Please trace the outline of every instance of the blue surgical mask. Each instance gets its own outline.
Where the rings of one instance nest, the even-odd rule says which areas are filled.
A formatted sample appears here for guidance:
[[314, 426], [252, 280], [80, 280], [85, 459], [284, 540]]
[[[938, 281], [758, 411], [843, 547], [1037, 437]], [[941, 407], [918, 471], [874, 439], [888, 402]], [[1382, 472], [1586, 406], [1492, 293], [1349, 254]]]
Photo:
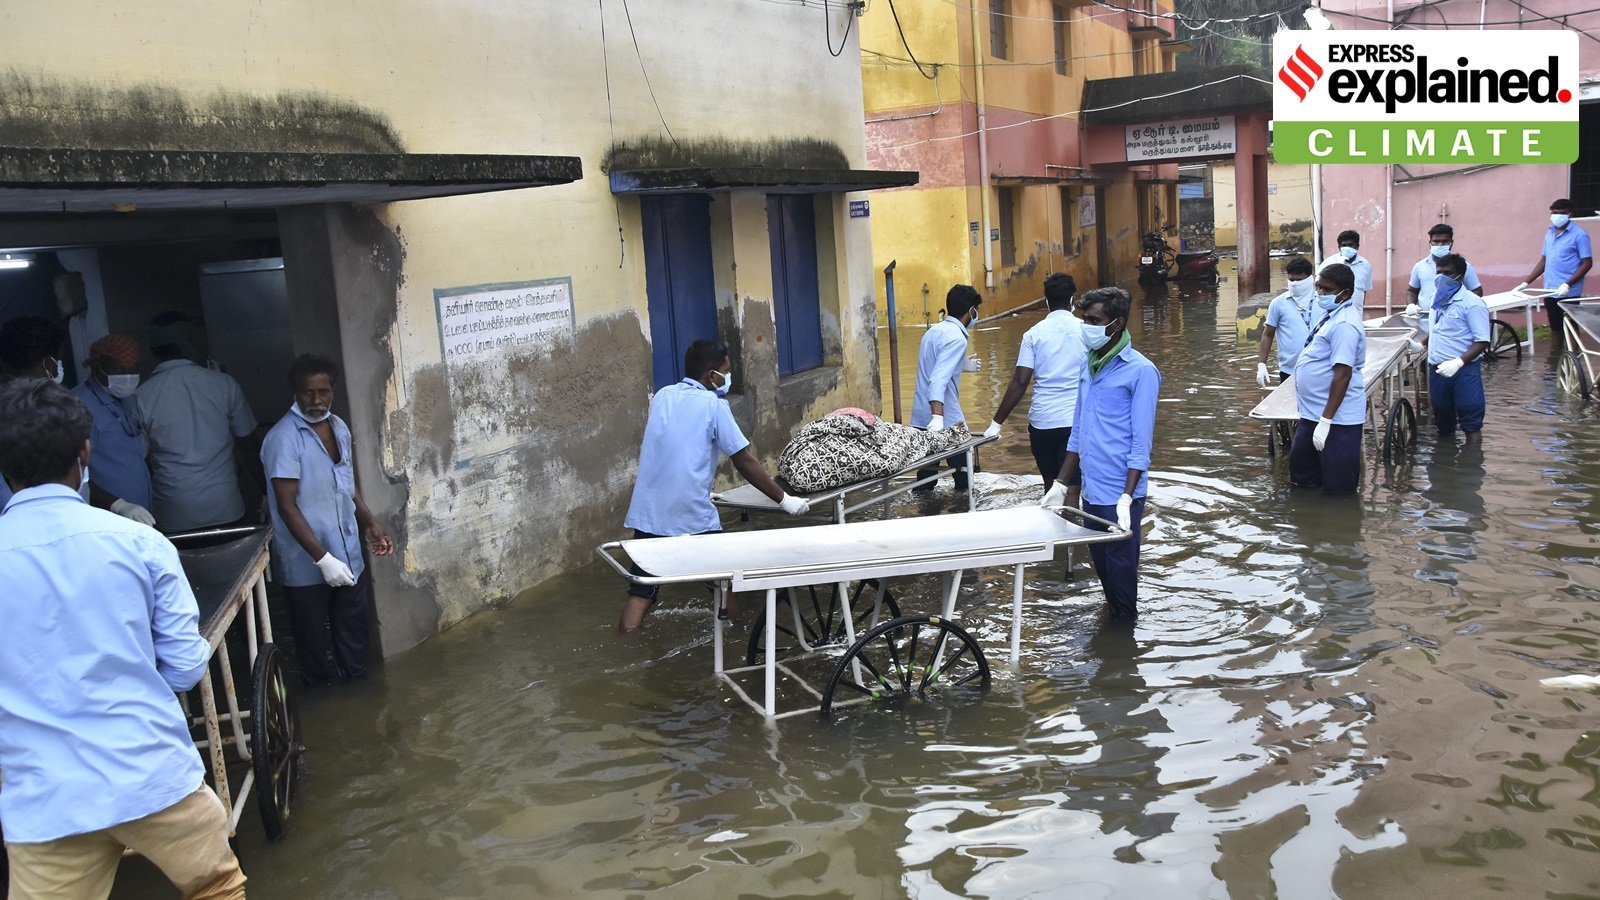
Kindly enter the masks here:
[[139, 383], [140, 376], [136, 374], [125, 374], [123, 375], [107, 375], [106, 391], [114, 398], [121, 399], [133, 395]]
[[1343, 246], [1338, 249], [1342, 257], [1347, 260], [1353, 260], [1358, 254], [1358, 248], [1349, 246]]
[[1092, 325], [1084, 323], [1079, 331], [1086, 347], [1091, 351], [1100, 349], [1108, 342], [1107, 325]]
[[1317, 301], [1320, 308], [1325, 311], [1331, 311], [1341, 305], [1337, 295], [1329, 295], [1317, 294]]
[[1443, 274], [1438, 274], [1435, 279], [1434, 308], [1441, 311], [1452, 303], [1457, 293], [1462, 287], [1462, 282], [1449, 277]]
[[723, 379], [722, 383], [714, 389], [719, 396], [726, 396], [731, 389], [732, 377], [730, 372], [719, 373]]
[[1441, 258], [1451, 253], [1452, 249], [1452, 245], [1431, 245], [1430, 250], [1431, 256], [1435, 258]]
[[1550, 217], [1552, 225], [1557, 228], [1563, 228], [1569, 223], [1570, 219], [1569, 215], [1558, 213], [1552, 213]]

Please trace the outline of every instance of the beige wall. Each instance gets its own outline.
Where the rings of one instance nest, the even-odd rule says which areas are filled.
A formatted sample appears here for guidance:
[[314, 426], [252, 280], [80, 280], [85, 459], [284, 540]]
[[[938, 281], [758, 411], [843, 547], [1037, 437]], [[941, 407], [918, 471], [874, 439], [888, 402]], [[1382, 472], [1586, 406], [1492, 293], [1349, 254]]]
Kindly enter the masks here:
[[[1268, 226], [1272, 245], [1277, 248], [1289, 241], [1298, 240], [1309, 246], [1313, 240], [1313, 217], [1310, 166], [1268, 163]], [[1213, 189], [1216, 241], [1217, 247], [1232, 247], [1237, 245], [1237, 229], [1235, 171], [1231, 162], [1215, 162], [1211, 168]]]
[[[246, 98], [287, 95], [347, 103], [389, 124], [408, 152], [540, 154], [581, 156], [585, 177], [572, 185], [387, 205], [335, 217], [331, 249], [345, 356], [370, 355], [382, 376], [369, 399], [372, 428], [357, 428], [363, 492], [396, 497], [395, 507], [375, 510], [401, 537], [398, 561], [377, 560], [377, 600], [386, 653], [396, 651], [490, 603], [504, 600], [567, 567], [590, 562], [594, 544], [621, 535], [651, 383], [644, 259], [637, 199], [613, 195], [600, 162], [612, 143], [651, 138], [693, 146], [807, 138], [832, 143], [858, 168], [864, 165], [860, 60], [854, 33], [840, 58], [827, 54], [815, 6], [697, 0], [632, 4], [632, 34], [621, 4], [605, 6], [604, 33], [598, 6], [494, 0], [466, 3], [288, 0], [258, 5], [175, 0], [140, 9], [113, 2], [12, 5], [0, 12], [0, 58], [29, 83], [60, 85], [84, 95], [149, 87], [197, 102], [221, 90]], [[777, 377], [764, 194], [740, 191], [713, 204], [719, 318], [741, 374], [734, 408], [762, 456], [772, 461], [798, 422], [840, 405], [877, 405], [870, 222], [847, 217], [845, 196], [826, 198], [818, 227], [823, 259], [837, 262], [823, 290], [830, 368], [781, 381]], [[571, 277], [578, 329], [571, 339], [463, 369], [444, 369], [434, 293], [438, 288]], [[832, 38], [838, 46], [846, 19], [836, 13]], [[412, 609], [387, 607], [403, 594]]]

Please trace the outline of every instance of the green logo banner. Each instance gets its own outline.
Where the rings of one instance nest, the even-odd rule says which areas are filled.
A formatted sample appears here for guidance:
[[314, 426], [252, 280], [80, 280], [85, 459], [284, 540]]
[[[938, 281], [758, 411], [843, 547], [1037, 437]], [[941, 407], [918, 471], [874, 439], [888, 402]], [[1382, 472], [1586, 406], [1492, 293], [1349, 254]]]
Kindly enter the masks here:
[[1404, 122], [1395, 120], [1371, 122], [1305, 122], [1276, 120], [1273, 125], [1273, 156], [1278, 162], [1340, 164], [1570, 164], [1577, 159], [1579, 148], [1578, 122]]

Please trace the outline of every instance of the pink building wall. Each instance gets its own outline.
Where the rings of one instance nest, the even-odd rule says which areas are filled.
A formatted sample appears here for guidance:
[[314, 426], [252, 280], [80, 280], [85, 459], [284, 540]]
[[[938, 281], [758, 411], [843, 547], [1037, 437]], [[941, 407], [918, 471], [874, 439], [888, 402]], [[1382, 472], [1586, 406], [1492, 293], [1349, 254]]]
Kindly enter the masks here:
[[[1477, 269], [1487, 294], [1511, 289], [1524, 278], [1540, 255], [1551, 200], [1570, 195], [1570, 167], [1563, 165], [1502, 166], [1476, 170], [1448, 165], [1393, 167], [1392, 204], [1385, 189], [1390, 167], [1382, 165], [1328, 165], [1322, 167], [1320, 256], [1332, 252], [1338, 232], [1350, 228], [1362, 234], [1362, 253], [1373, 265], [1374, 289], [1367, 299], [1368, 308], [1382, 308], [1386, 282], [1395, 308], [1404, 305], [1411, 266], [1427, 254], [1427, 229], [1439, 221], [1455, 228], [1456, 247]], [[1600, 14], [1589, 0], [1533, 0], [1522, 7], [1507, 0], [1449, 0], [1423, 8], [1395, 2], [1393, 19], [1399, 28], [1477, 30], [1481, 15], [1487, 29], [1518, 29], [1530, 30], [1563, 28], [1561, 22], [1536, 20], [1535, 16], [1565, 17], [1565, 27], [1600, 37]], [[1389, 6], [1384, 0], [1324, 0], [1322, 9], [1337, 30], [1385, 30]], [[1580, 39], [1580, 100], [1600, 105], [1600, 41]], [[1600, 244], [1599, 217], [1578, 222]], [[1587, 278], [1586, 293], [1600, 293], [1600, 272]], [[1386, 230], [1392, 224], [1392, 262], [1386, 267]], [[1580, 147], [1582, 158], [1600, 152], [1600, 146]]]

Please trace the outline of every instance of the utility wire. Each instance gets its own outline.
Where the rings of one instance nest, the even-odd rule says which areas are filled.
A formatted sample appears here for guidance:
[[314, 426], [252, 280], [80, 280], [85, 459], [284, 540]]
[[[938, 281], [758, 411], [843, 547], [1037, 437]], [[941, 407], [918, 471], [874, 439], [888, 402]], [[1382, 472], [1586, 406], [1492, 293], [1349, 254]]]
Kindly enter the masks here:
[[922, 76], [930, 80], [937, 80], [937, 66], [931, 74], [923, 69], [923, 65], [917, 61], [910, 47], [894, 4], [894, 0], [888, 0], [888, 4], [899, 34], [900, 40], [911, 60]]
[[[612, 149], [616, 148], [613, 106], [609, 73], [608, 45], [606, 40], [605, 17], [603, 5], [604, 0], [598, 0], [600, 16], [600, 29], [602, 40], [602, 51], [609, 131]], [[619, 240], [619, 269], [623, 267], [625, 261], [626, 239], [620, 216], [620, 198], [613, 193], [614, 206]]]
[[628, 4], [628, 0], [623, 0], [625, 14], [636, 55], [649, 93], [663, 127], [675, 148], [681, 149], [665, 119], [653, 90], [639, 47], [637, 35], [632, 22]]
[[836, 58], [840, 56], [846, 48], [854, 20], [856, 16], [850, 2], [846, 0], [845, 4], [847, 15], [847, 25], [838, 50], [834, 50], [831, 41], [831, 28], [830, 3], [825, 0], [823, 9], [824, 15], [825, 37], [830, 54]]

